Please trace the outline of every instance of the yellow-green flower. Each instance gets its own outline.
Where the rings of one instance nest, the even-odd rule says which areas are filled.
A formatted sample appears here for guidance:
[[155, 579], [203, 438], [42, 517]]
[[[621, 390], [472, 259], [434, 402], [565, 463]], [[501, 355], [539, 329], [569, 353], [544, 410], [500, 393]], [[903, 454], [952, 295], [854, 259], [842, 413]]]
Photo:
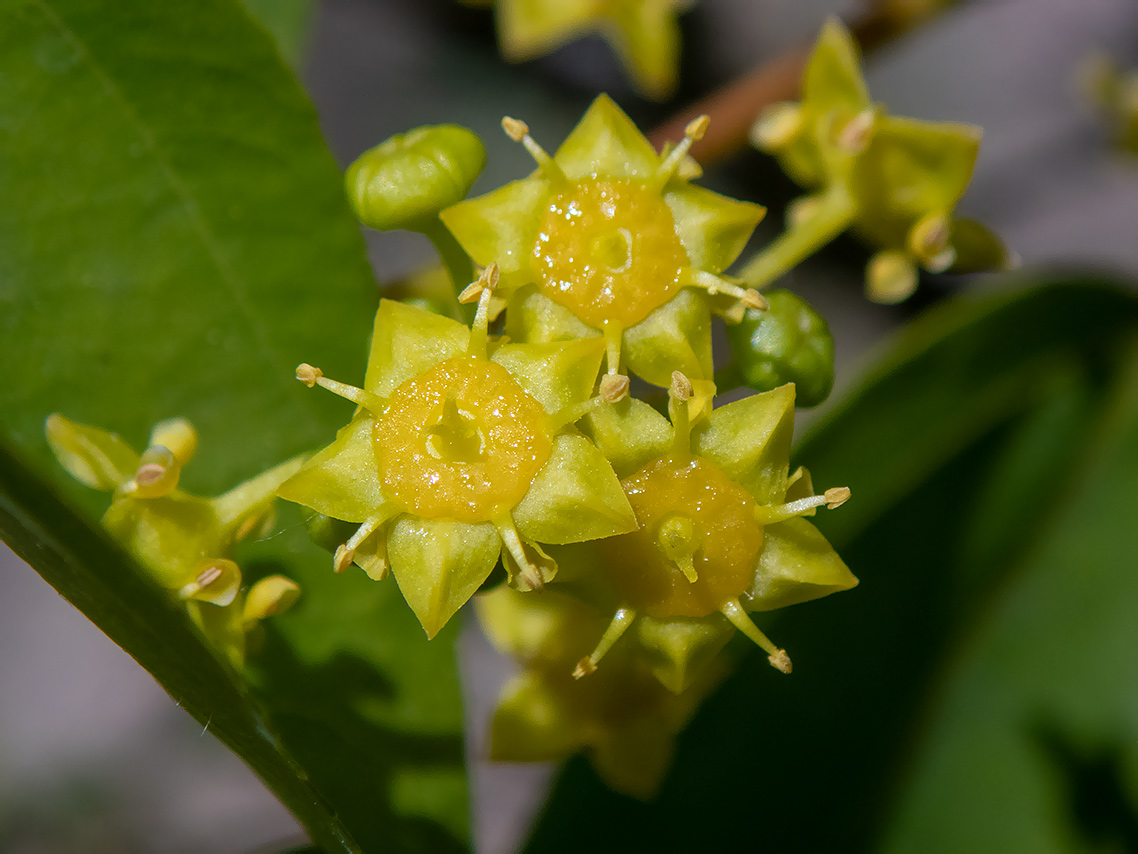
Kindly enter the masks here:
[[310, 385], [318, 384], [359, 404], [358, 412], [333, 442], [279, 489], [280, 496], [361, 527], [337, 550], [333, 566], [340, 572], [354, 561], [377, 581], [392, 571], [404, 596], [432, 638], [485, 580], [501, 556], [513, 584], [523, 589], [541, 588], [557, 569], [540, 545], [575, 542], [627, 532], [636, 522], [617, 479], [603, 455], [572, 426], [588, 409], [605, 345], [597, 339], [543, 345], [489, 342], [486, 326], [496, 272], [493, 267], [463, 295], [480, 300], [473, 327], [386, 299], [377, 312], [369, 362], [362, 390], [331, 381], [309, 365], [298, 367], [298, 377]]
[[480, 620], [494, 646], [522, 661], [525, 667], [501, 691], [491, 728], [490, 758], [499, 761], [557, 761], [584, 749], [599, 775], [615, 790], [647, 800], [656, 792], [671, 762], [675, 738], [701, 702], [728, 672], [728, 663], [721, 659], [702, 669], [683, 694], [676, 694], [662, 686], [646, 665], [628, 650], [615, 650], [595, 676], [580, 682], [571, 677], [573, 664], [586, 654], [607, 620], [604, 612], [573, 596], [550, 589], [540, 596], [526, 596], [502, 588], [474, 599]]
[[887, 115], [883, 106], [872, 102], [862, 76], [857, 47], [849, 31], [834, 18], [825, 25], [806, 69], [801, 103], [776, 103], [763, 112], [752, 131], [754, 145], [775, 155], [790, 178], [815, 193], [796, 202], [788, 213], [789, 231], [746, 266], [740, 278], [755, 287], [763, 287], [849, 227], [880, 250], [869, 261], [866, 280], [868, 296], [878, 302], [900, 302], [916, 289], [918, 265], [932, 272], [964, 272], [1005, 267], [1012, 259], [1000, 240], [980, 223], [954, 217], [954, 208], [971, 182], [982, 131], [973, 125], [924, 121]]
[[507, 333], [516, 340], [540, 342], [603, 337], [607, 345], [607, 399], [617, 399], [623, 360], [631, 372], [656, 385], [667, 386], [674, 368], [698, 380], [711, 380], [710, 294], [732, 306], [744, 303], [761, 309], [762, 298], [720, 275], [737, 257], [764, 211], [760, 206], [730, 199], [692, 185], [682, 173], [689, 146], [706, 129], [706, 118], [693, 122], [684, 141], [665, 154], [657, 153], [629, 119], [607, 96], [601, 95], [552, 157], [538, 146], [523, 123], [507, 118], [503, 123], [508, 133], [526, 146], [540, 167], [532, 176], [442, 211], [442, 220], [477, 263], [500, 265], [503, 292], [508, 296]]
[[[691, 0], [497, 0], [496, 17], [501, 49], [507, 60], [518, 62], [533, 59], [585, 35], [596, 33], [607, 39], [620, 58], [638, 91], [648, 98], [663, 100], [674, 91], [677, 79], [680, 50], [680, 31], [676, 16], [691, 4]], [[490, 0], [463, 0], [470, 5], [486, 5]]]
[[633, 399], [597, 409], [586, 418], [587, 429], [614, 466], [638, 519], [638, 530], [593, 544], [596, 557], [595, 587], [608, 586], [608, 603], [616, 613], [593, 653], [578, 664], [577, 676], [588, 675], [629, 629], [661, 682], [675, 691], [683, 691], [705, 662], [711, 659], [736, 628], [764, 648], [776, 668], [789, 673], [791, 660], [748, 619], [746, 611], [769, 611], [853, 587], [857, 581], [815, 527], [805, 519], [822, 506], [834, 509], [849, 498], [849, 489], [835, 488], [816, 496], [806, 469], [789, 472], [788, 460], [793, 423], [794, 386], [790, 384], [715, 409], [694, 428], [690, 416], [691, 386], [679, 373], [670, 392], [671, 424], [647, 405]]
[[298, 458], [275, 467], [215, 498], [196, 497], [177, 488], [182, 467], [191, 460], [197, 445], [197, 432], [183, 419], [174, 419], [155, 426], [147, 449], [140, 455], [117, 435], [93, 426], [75, 423], [56, 413], [47, 419], [44, 432], [57, 459], [68, 472], [89, 487], [115, 493], [103, 520], [104, 527], [148, 570], [159, 584], [177, 594], [204, 633], [239, 669], [244, 662], [246, 634], [262, 619], [285, 609], [296, 599], [300, 587], [284, 576], [269, 576], [243, 592], [241, 568], [231, 559], [234, 543], [271, 528], [276, 488], [299, 470], [302, 461]]

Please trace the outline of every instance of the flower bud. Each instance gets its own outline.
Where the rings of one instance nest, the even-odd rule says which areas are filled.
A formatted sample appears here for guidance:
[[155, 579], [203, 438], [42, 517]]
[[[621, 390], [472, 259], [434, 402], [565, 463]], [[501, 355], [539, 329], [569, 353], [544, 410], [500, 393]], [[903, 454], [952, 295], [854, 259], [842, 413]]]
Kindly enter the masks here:
[[735, 368], [744, 384], [758, 391], [768, 391], [789, 382], [795, 383], [798, 405], [804, 407], [819, 405], [829, 394], [834, 380], [834, 344], [828, 326], [819, 314], [802, 299], [785, 290], [775, 290], [765, 294], [771, 306], [767, 311], [747, 310], [741, 323], [727, 326], [727, 334], [732, 350]]
[[485, 165], [485, 149], [480, 139], [472, 131], [457, 125], [422, 126], [405, 134], [396, 135], [362, 154], [347, 170], [345, 184], [348, 198], [357, 217], [367, 226], [383, 231], [398, 229], [422, 231], [434, 222], [440, 210], [462, 201]]

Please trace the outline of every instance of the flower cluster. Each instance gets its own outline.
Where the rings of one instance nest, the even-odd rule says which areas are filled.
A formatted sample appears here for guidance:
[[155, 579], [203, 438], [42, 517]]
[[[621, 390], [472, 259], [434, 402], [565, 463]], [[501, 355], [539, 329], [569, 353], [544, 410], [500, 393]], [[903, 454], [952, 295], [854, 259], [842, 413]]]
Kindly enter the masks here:
[[[552, 156], [538, 144], [522, 121], [506, 118], [502, 127], [536, 159], [536, 172], [480, 197], [454, 203], [446, 180], [431, 211], [416, 194], [417, 222], [438, 220], [483, 272], [456, 300], [476, 307], [471, 323], [391, 299], [379, 304], [363, 387], [348, 386], [303, 363], [296, 378], [351, 400], [357, 411], [335, 439], [279, 487], [279, 496], [356, 527], [334, 550], [334, 571], [356, 566], [378, 581], [390, 574], [431, 638], [474, 596], [487, 635], [524, 665], [521, 675], [505, 690], [493, 725], [492, 756], [511, 760], [541, 760], [585, 749], [613, 787], [645, 797], [659, 784], [676, 732], [729, 668], [722, 649], [737, 630], [764, 649], [774, 667], [789, 674], [790, 658], [748, 616], [852, 587], [857, 581], [806, 517], [849, 498], [845, 488], [815, 494], [808, 472], [789, 467], [796, 375], [808, 381], [811, 403], [826, 396], [832, 376], [832, 342], [823, 322], [800, 299], [779, 297], [776, 305], [726, 275], [764, 210], [693, 185], [699, 170], [687, 153], [708, 125], [705, 117], [692, 123], [680, 143], [657, 153], [613, 101], [602, 95]], [[711, 331], [717, 315], [772, 345], [761, 361], [742, 366], [765, 392], [716, 408]], [[396, 209], [398, 199], [368, 200], [377, 190], [358, 164], [348, 172], [355, 209]], [[370, 174], [386, 174], [385, 150], [413, 173], [407, 145], [384, 145], [365, 153]], [[434, 162], [434, 143], [454, 132], [444, 126], [406, 135]], [[768, 319], [761, 336], [743, 320], [749, 311]], [[501, 564], [507, 583], [496, 586], [492, 571]]]
[[299, 595], [299, 585], [284, 576], [271, 574], [244, 590], [241, 569], [231, 558], [234, 544], [272, 529], [275, 491], [302, 465], [299, 459], [283, 463], [215, 498], [198, 497], [178, 489], [181, 471], [197, 448], [197, 433], [188, 422], [177, 418], [155, 425], [147, 449], [141, 455], [115, 434], [53, 414], [46, 420], [46, 438], [59, 463], [74, 477], [91, 488], [113, 492], [112, 502], [103, 519], [103, 526], [149, 571], [154, 579], [183, 602], [192, 620], [237, 670], [244, 665], [247, 637], [258, 628], [259, 621], [287, 609]]

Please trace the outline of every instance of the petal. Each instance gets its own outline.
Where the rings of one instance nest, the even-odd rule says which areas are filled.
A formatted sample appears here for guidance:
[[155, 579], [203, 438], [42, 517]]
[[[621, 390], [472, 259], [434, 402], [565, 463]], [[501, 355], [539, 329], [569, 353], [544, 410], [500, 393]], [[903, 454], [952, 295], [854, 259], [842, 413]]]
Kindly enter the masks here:
[[624, 478], [638, 471], [654, 459], [666, 453], [672, 445], [673, 431], [668, 420], [645, 402], [630, 397], [618, 402], [598, 407], [583, 419], [583, 429], [609, 461], [618, 477]]
[[658, 154], [625, 113], [606, 94], [598, 96], [583, 117], [555, 154], [556, 162], [570, 179], [575, 180], [593, 176], [608, 178], [649, 178], [661, 162]]
[[705, 297], [694, 288], [684, 288], [667, 304], [657, 309], [644, 320], [626, 330], [624, 336], [623, 356], [630, 371], [648, 382], [661, 387], [669, 387], [673, 371], [682, 371], [690, 380], [713, 379], [711, 344], [711, 316]]
[[304, 463], [304, 456], [299, 456], [272, 468], [242, 483], [222, 495], [211, 500], [219, 523], [228, 533], [232, 534], [242, 527], [246, 521], [265, 515], [271, 508], [278, 490], [284, 482], [300, 471]]
[[550, 459], [534, 479], [527, 494], [512, 512], [518, 531], [525, 538], [541, 543], [562, 544], [602, 538], [632, 531], [637, 527], [635, 515], [613, 470], [601, 452], [582, 435], [563, 434], [555, 437]]
[[664, 620], [641, 616], [634, 625], [635, 635], [654, 676], [671, 692], [680, 694], [687, 690], [698, 676], [705, 671], [735, 633], [734, 627], [720, 614], [712, 614], [707, 617], [697, 618], [678, 617]]
[[611, 40], [632, 78], [637, 89], [645, 96], [654, 100], [663, 100], [674, 91], [678, 75], [681, 35], [675, 7], [671, 4], [655, 2], [614, 4], [612, 14], [615, 24]]
[[493, 524], [471, 525], [453, 521], [402, 516], [393, 526], [388, 541], [388, 554], [393, 572], [403, 595], [429, 637], [434, 637], [453, 615], [477, 590], [497, 563], [502, 543]]
[[803, 83], [803, 104], [813, 111], [823, 114], [835, 109], [858, 111], [870, 105], [869, 97], [862, 74], [859, 51], [848, 29], [836, 17], [831, 17], [826, 22], [807, 66]]
[[789, 453], [793, 430], [795, 388], [789, 383], [768, 392], [756, 394], [714, 410], [706, 421], [692, 432], [692, 448], [695, 453], [715, 463], [732, 480], [747, 489], [760, 504], [782, 503], [787, 489]]
[[595, 0], [557, 0], [553, 3], [546, 0], [502, 0], [497, 5], [497, 24], [500, 48], [503, 54], [509, 61], [516, 62], [536, 58], [574, 39], [595, 25]]
[[985, 225], [972, 219], [958, 218], [953, 221], [950, 242], [956, 253], [956, 258], [950, 270], [954, 273], [968, 273], [1010, 269], [1016, 265], [1016, 256], [1007, 246], [1001, 238]]
[[169, 590], [178, 590], [198, 577], [202, 563], [207, 560], [227, 556], [230, 543], [218, 522], [211, 501], [176, 491], [168, 495], [151, 499], [115, 498], [101, 522], [109, 533], [148, 569], [157, 582]]
[[133, 478], [139, 466], [139, 454], [117, 435], [99, 428], [71, 421], [57, 413], [48, 417], [45, 423], [46, 439], [60, 465], [81, 482], [94, 489], [111, 491]]
[[190, 617], [206, 637], [212, 647], [223, 654], [234, 669], [241, 670], [244, 666], [246, 645], [241, 603], [223, 607], [202, 602], [190, 601], [185, 604]]
[[463, 355], [468, 345], [470, 330], [459, 322], [407, 304], [385, 299], [381, 301], [376, 315], [364, 388], [385, 399], [403, 382], [419, 375], [447, 358]]
[[535, 242], [540, 219], [540, 212], [550, 195], [549, 183], [535, 177], [509, 183], [488, 194], [464, 201], [441, 212], [440, 217], [472, 259], [485, 266], [493, 262], [499, 264], [501, 288], [519, 287], [532, 281], [530, 258]]
[[767, 210], [760, 205], [735, 200], [703, 188], [687, 184], [679, 184], [670, 189], [665, 198], [674, 218], [676, 232], [684, 246], [692, 267], [712, 273], [719, 273], [726, 269], [742, 252], [752, 232]]
[[549, 299], [534, 286], [519, 289], [512, 297], [506, 313], [506, 333], [512, 340], [539, 343], [601, 337], [601, 332], [583, 323], [567, 308]]
[[561, 759], [570, 755], [585, 745], [590, 722], [579, 714], [577, 705], [566, 701], [566, 694], [573, 689], [567, 668], [564, 675], [537, 670], [528, 670], [514, 677], [503, 689], [491, 726], [490, 758], [495, 761], [529, 762]]
[[741, 599], [748, 611], [767, 611], [815, 599], [856, 586], [858, 581], [827, 541], [811, 522], [796, 518], [768, 526], [764, 530], [764, 541], [754, 582], [748, 596]]
[[605, 349], [605, 341], [599, 337], [564, 343], [534, 344], [506, 344], [496, 349], [490, 359], [506, 368], [525, 391], [538, 400], [548, 413], [555, 414], [568, 407], [581, 403], [591, 397]]
[[311, 508], [328, 516], [348, 522], [362, 523], [389, 504], [383, 490], [373, 450], [372, 432], [376, 420], [366, 410], [357, 414], [350, 423], [338, 431], [336, 439], [302, 467], [299, 472], [283, 483], [278, 491], [279, 497]]

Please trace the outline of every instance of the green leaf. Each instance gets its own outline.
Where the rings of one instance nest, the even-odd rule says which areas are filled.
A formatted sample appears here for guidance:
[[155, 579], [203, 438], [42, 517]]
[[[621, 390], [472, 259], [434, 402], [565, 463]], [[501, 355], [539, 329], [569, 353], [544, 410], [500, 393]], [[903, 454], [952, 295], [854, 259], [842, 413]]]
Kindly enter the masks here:
[[[819, 485], [849, 484], [854, 497], [838, 511], [820, 511], [815, 522], [862, 583], [853, 591], [764, 616], [762, 627], [795, 661], [794, 675], [784, 678], [748, 649], [746, 664], [702, 708], [678, 745], [676, 763], [657, 800], [642, 806], [607, 791], [582, 759], [568, 763], [528, 849], [557, 852], [590, 848], [743, 850], [758, 840], [768, 850], [870, 850], [884, 836], [898, 850], [1070, 850], [1063, 842], [1079, 838], [1077, 793], [1102, 754], [1115, 764], [1118, 808], [1109, 816], [1125, 833], [1134, 808], [1132, 781], [1116, 769], [1134, 767], [1133, 615], [1138, 606], [1132, 570], [1135, 424], [1112, 413], [1094, 430], [1112, 377], [1132, 364], [1121, 355], [1138, 330], [1138, 300], [1109, 283], [1069, 280], [955, 301], [929, 313], [903, 332], [857, 390], [804, 441], [798, 452]], [[1008, 647], [999, 657], [988, 653], [987, 637]]]
[[306, 44], [306, 38], [313, 13], [313, 0], [240, 0], [250, 14], [261, 23], [276, 42], [283, 57], [291, 64], [295, 66], [299, 64]]
[[104, 539], [97, 523], [107, 498], [70, 479], [54, 461], [44, 436], [44, 419], [52, 412], [120, 434], [128, 444], [141, 448], [152, 424], [173, 416], [186, 416], [201, 432], [200, 450], [180, 481], [191, 492], [214, 496], [288, 457], [326, 445], [351, 416], [351, 405], [321, 390], [307, 390], [292, 378], [298, 362], [317, 364], [338, 379], [359, 384], [364, 375], [375, 293], [358, 228], [342, 195], [342, 178], [320, 136], [316, 114], [271, 43], [234, 0], [203, 0], [190, 7], [141, 0], [4, 0], [0, 5], [0, 243], [0, 360], [7, 368], [0, 399], [0, 531], [19, 553], [141, 663], [204, 724], [255, 768], [326, 851], [383, 850], [424, 838], [430, 851], [457, 848], [467, 833], [460, 702], [451, 633], [428, 645], [392, 581], [376, 585], [354, 570], [343, 578], [327, 572], [327, 557], [306, 541], [299, 509], [281, 506], [287, 532], [244, 548], [235, 555], [248, 582], [277, 571], [300, 581], [303, 594], [291, 613], [268, 620], [265, 647], [249, 656], [257, 676], [252, 688], [222, 666], [179, 611]]

